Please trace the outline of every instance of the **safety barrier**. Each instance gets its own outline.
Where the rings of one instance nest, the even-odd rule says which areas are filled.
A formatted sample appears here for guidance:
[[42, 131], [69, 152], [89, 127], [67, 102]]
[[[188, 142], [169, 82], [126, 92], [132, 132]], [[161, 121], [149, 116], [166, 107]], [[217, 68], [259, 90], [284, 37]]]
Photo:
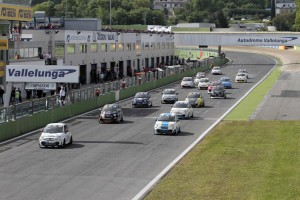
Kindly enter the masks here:
[[[180, 80], [186, 76], [194, 76], [197, 72], [208, 70], [211, 64], [217, 65], [221, 65], [225, 63], [227, 59], [221, 59], [215, 57], [188, 65], [181, 66], [180, 71], [181, 72], [171, 71], [175, 69], [167, 69], [157, 72], [156, 76], [153, 72], [146, 73], [145, 76], [137, 77], [133, 77], [108, 83], [101, 84], [88, 88], [68, 92], [63, 107], [57, 95], [56, 95], [10, 106], [9, 107], [0, 109], [0, 142], [19, 136], [23, 134], [43, 127], [48, 123], [61, 121], [75, 116], [101, 107], [107, 104], [133, 96], [137, 92], [142, 91], [146, 91], [160, 87]], [[124, 88], [121, 87], [123, 82], [124, 80], [126, 83]]]

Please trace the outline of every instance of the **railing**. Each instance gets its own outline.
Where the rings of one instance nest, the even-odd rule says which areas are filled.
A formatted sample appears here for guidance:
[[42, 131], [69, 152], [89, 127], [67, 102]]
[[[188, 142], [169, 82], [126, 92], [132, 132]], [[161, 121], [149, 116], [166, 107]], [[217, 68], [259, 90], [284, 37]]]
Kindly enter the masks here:
[[[64, 105], [72, 104], [83, 101], [89, 99], [94, 98], [99, 95], [104, 95], [108, 93], [120, 90], [123, 86], [124, 88], [131, 87], [135, 85], [139, 85], [150, 81], [154, 81], [161, 78], [171, 76], [175, 74], [181, 73], [196, 68], [200, 68], [203, 66], [207, 66], [217, 62], [221, 62], [221, 58], [217, 57], [209, 58], [196, 62], [183, 65], [179, 68], [167, 68], [164, 70], [158, 70], [155, 72], [147, 72], [142, 76], [128, 77], [121, 80], [117, 80], [113, 82], [107, 82], [102, 84], [98, 84], [90, 87], [76, 90], [72, 90], [66, 93], [66, 97], [64, 103]], [[55, 95], [47, 97], [36, 99], [16, 104], [6, 107], [0, 108], [0, 124], [15, 120], [41, 112], [53, 109], [57, 107], [62, 106], [62, 102], [59, 99], [59, 95]], [[100, 93], [96, 92], [100, 89]]]

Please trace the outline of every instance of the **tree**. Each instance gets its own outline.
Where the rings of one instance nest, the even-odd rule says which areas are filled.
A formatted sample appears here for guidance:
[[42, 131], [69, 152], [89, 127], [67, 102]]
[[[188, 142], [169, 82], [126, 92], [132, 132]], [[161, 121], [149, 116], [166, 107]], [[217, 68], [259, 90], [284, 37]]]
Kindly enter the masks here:
[[293, 29], [294, 31], [298, 31], [299, 33], [300, 29], [300, 7], [299, 9], [300, 4], [300, 0], [296, 0], [295, 2], [297, 7], [297, 10], [295, 14], [295, 23]]
[[283, 14], [278, 14], [277, 16], [273, 18], [272, 23], [277, 29], [279, 31], [292, 31], [295, 19], [295, 13], [281, 13]]
[[33, 7], [33, 11], [45, 11], [46, 15], [49, 16], [54, 16], [55, 14], [54, 4], [53, 2], [49, 0], [49, 1], [41, 3], [42, 4], [37, 4], [37, 5]]
[[228, 28], [229, 25], [227, 20], [223, 12], [222, 11], [218, 11], [216, 14], [216, 27], [221, 28]]

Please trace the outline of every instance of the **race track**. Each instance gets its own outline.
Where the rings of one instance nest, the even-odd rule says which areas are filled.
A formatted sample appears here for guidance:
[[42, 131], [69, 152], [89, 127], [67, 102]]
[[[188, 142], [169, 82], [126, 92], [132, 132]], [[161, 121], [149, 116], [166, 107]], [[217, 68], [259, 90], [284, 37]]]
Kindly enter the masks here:
[[[160, 104], [162, 88], [150, 92], [154, 100], [152, 108], [131, 108], [131, 99], [120, 102], [124, 115], [124, 122], [120, 124], [99, 124], [97, 120], [98, 110], [90, 112], [67, 121], [74, 138], [74, 144], [63, 149], [39, 149], [37, 140], [39, 133], [0, 147], [0, 195], [3, 200], [55, 200], [59, 199], [68, 200], [130, 200], [142, 189], [162, 170], [233, 105], [252, 87], [266, 75], [274, 67], [275, 62], [272, 58], [255, 54], [227, 52], [227, 56], [234, 61], [223, 68], [223, 75], [209, 75], [210, 80], [217, 80], [222, 76], [228, 76], [234, 81], [235, 75], [239, 68], [247, 68], [250, 78], [248, 83], [233, 83], [233, 89], [227, 89], [227, 99], [210, 99], [207, 91], [201, 90], [205, 100], [205, 108], [194, 108], [194, 118], [187, 120], [181, 120], [183, 132], [176, 136], [154, 135], [153, 130], [155, 119], [160, 113], [169, 112], [172, 104]], [[164, 88], [175, 88], [179, 93], [179, 100], [184, 100], [189, 91], [199, 91], [195, 89], [180, 89], [178, 82]]]

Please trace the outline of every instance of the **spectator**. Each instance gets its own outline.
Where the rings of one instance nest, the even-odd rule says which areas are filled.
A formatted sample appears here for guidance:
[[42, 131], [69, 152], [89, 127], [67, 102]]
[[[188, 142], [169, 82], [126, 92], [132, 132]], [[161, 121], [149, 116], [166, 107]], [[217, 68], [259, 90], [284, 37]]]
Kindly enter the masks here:
[[14, 104], [15, 102], [15, 87], [12, 87], [11, 95], [10, 100], [10, 104]]
[[22, 102], [22, 97], [20, 88], [18, 88], [19, 94], [19, 102]]
[[1, 100], [0, 104], [4, 104], [3, 97], [3, 96], [5, 92], [3, 88], [1, 86], [0, 88], [0, 102]]
[[61, 87], [59, 94], [60, 105], [61, 103], [62, 107], [64, 104], [66, 92], [65, 94], [65, 88], [63, 87]]
[[32, 90], [26, 90], [26, 99], [30, 99], [32, 94]]
[[15, 102], [18, 103], [19, 103], [20, 93], [19, 89], [16, 89], [15, 92]]

